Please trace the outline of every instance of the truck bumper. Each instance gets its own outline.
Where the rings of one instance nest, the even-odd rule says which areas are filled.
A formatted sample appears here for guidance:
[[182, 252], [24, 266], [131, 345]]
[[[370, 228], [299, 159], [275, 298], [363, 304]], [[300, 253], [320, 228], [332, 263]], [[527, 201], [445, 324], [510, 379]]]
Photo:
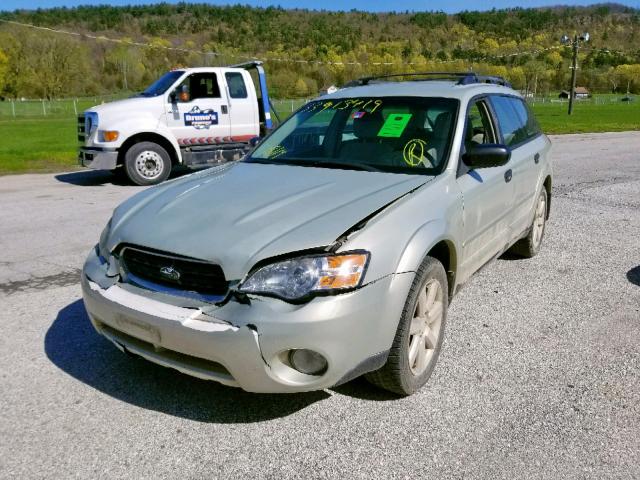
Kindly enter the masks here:
[[[158, 296], [113, 281], [103, 285], [105, 265], [101, 265], [93, 250], [85, 264], [82, 280], [84, 302], [93, 326], [120, 349], [141, 356], [154, 363], [173, 368], [190, 375], [255, 392], [279, 393], [318, 390], [342, 383], [384, 364], [396, 330], [398, 319], [413, 278], [411, 273], [391, 275], [349, 294], [319, 298], [305, 305], [290, 305], [275, 299], [254, 298], [249, 306], [231, 301], [215, 310], [204, 312], [198, 308], [187, 308], [163, 302]], [[318, 376], [302, 374], [287, 364], [284, 353], [293, 348], [308, 348], [322, 354], [328, 362], [328, 369]]]
[[118, 157], [118, 152], [116, 149], [110, 150], [95, 148], [80, 147], [78, 158], [78, 163], [82, 166], [98, 170], [111, 170], [116, 169]]

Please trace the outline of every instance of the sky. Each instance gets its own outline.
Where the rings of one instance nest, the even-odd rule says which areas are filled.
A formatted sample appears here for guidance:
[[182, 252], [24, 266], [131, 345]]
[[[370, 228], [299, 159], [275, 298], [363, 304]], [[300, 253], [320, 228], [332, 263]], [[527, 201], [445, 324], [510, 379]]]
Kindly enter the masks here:
[[[398, 2], [390, 2], [386, 0], [325, 0], [321, 2], [314, 0], [248, 0], [214, 1], [190, 0], [196, 3], [206, 3], [220, 5], [238, 3], [264, 7], [272, 5], [276, 5], [286, 8], [299, 8], [337, 10], [346, 10], [355, 9], [369, 11], [388, 11], [392, 9], [399, 11], [418, 11], [433, 10], [453, 13], [464, 10], [488, 10], [493, 8], [534, 7], [554, 5], [584, 5], [604, 2], [605, 0], [596, 1], [580, 0], [538, 0], [528, 1], [500, 0], [490, 1], [478, 0], [472, 1], [466, 0], [406, 0]], [[121, 5], [158, 3], [160, 1], [144, 0], [5, 0], [0, 0], [0, 10], [48, 8], [52, 7], [107, 4], [116, 6]], [[624, 0], [616, 2], [640, 9], [640, 0]], [[176, 4], [179, 0], [164, 0]]]

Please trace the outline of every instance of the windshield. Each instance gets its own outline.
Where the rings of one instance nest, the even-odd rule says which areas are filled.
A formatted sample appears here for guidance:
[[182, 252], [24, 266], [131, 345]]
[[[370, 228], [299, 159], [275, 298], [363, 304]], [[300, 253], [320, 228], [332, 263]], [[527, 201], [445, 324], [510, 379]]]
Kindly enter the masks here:
[[313, 101], [305, 105], [262, 142], [246, 160], [250, 162], [291, 164], [314, 167], [337, 168], [403, 173], [436, 174], [443, 169], [447, 158], [459, 102], [455, 99], [418, 97], [386, 97], [374, 98], [360, 97]]
[[169, 87], [175, 83], [175, 81], [183, 75], [184, 71], [180, 70], [175, 70], [165, 74], [157, 80], [139, 95], [147, 97], [152, 97], [160, 95], [166, 92]]

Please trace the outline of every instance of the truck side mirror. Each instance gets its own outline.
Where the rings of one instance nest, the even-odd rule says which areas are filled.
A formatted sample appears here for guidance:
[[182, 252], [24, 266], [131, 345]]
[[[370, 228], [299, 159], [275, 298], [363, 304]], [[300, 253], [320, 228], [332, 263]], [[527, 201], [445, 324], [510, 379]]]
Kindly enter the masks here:
[[171, 104], [173, 104], [177, 103], [177, 95], [175, 90], [169, 94], [169, 100]]
[[465, 164], [472, 169], [497, 167], [505, 165], [509, 161], [511, 153], [510, 149], [507, 146], [498, 144], [480, 144], [468, 148], [462, 158]]

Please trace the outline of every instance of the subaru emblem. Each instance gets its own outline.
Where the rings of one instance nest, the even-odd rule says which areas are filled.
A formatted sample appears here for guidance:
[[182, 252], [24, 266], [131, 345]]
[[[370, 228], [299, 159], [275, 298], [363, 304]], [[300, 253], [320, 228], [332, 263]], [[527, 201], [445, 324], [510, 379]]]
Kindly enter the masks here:
[[171, 280], [176, 281], [180, 279], [180, 272], [171, 266], [166, 266], [161, 268], [160, 267], [160, 271], [161, 275]]

